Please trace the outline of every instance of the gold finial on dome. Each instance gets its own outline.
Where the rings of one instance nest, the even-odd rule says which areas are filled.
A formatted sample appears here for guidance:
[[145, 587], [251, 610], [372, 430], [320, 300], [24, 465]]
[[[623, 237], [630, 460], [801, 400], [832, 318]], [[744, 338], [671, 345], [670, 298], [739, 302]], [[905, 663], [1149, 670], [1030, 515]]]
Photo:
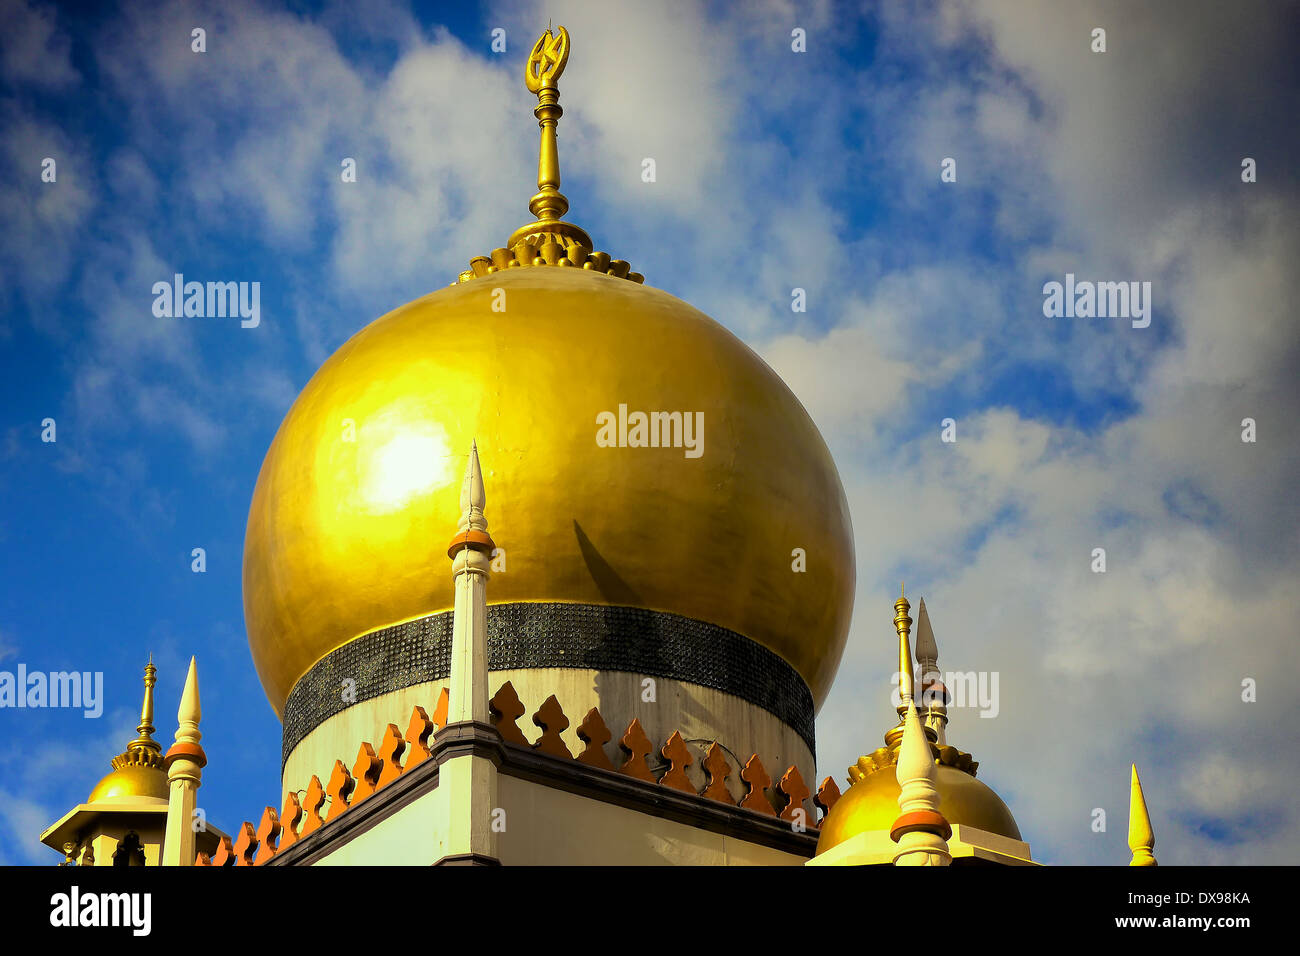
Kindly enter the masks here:
[[535, 247], [551, 241], [567, 247], [577, 243], [588, 253], [593, 247], [590, 237], [580, 228], [560, 220], [569, 208], [568, 199], [558, 190], [561, 182], [558, 151], [558, 122], [564, 112], [559, 104], [558, 81], [567, 64], [570, 47], [569, 32], [561, 25], [555, 34], [549, 26], [534, 45], [525, 66], [525, 87], [539, 98], [534, 111], [541, 131], [540, 138], [537, 182], [538, 192], [529, 202], [529, 209], [537, 220], [516, 230], [507, 242], [507, 248], [513, 250], [522, 240], [529, 239]]
[[153, 722], [154, 698], [154, 687], [156, 683], [156, 668], [152, 662], [152, 654], [150, 653], [145, 669], [144, 683], [145, 690], [141, 713], [140, 722], [136, 729], [138, 736], [128, 744], [128, 751], [133, 748], [140, 749], [147, 749], [161, 754], [161, 747], [151, 736], [155, 729]]
[[900, 599], [894, 604], [895, 614], [894, 622], [899, 640], [899, 663], [901, 704], [898, 710], [900, 717], [900, 727], [907, 709], [913, 707], [914, 691], [914, 674], [909, 639], [912, 620], [908, 614], [910, 605], [905, 596], [905, 582], [900, 585]]
[[136, 738], [128, 742], [125, 750], [111, 760], [112, 771], [97, 784], [87, 800], [92, 803], [102, 799], [126, 797], [142, 797], [167, 798], [167, 780], [163, 771], [164, 761], [160, 744], [152, 738], [154, 701], [152, 692], [156, 682], [156, 669], [150, 656], [144, 670], [145, 690]]
[[567, 64], [570, 48], [569, 32], [562, 26], [556, 31], [549, 26], [534, 45], [525, 66], [524, 76], [526, 88], [538, 97], [538, 105], [533, 109], [540, 128], [537, 192], [529, 202], [529, 210], [537, 218], [513, 231], [504, 248], [494, 249], [490, 256], [478, 256], [470, 260], [470, 268], [459, 275], [458, 283], [511, 268], [537, 266], [575, 267], [643, 283], [644, 276], [631, 270], [628, 262], [594, 250], [594, 243], [583, 229], [562, 219], [569, 209], [569, 202], [559, 189], [561, 183], [558, 149], [558, 122], [563, 114], [559, 101], [558, 81]]
[[[817, 852], [820, 857], [864, 834], [886, 834], [899, 846], [883, 860], [875, 848], [856, 858], [854, 850], [835, 858], [839, 861], [893, 862], [897, 865], [949, 865], [952, 851], [947, 842], [955, 825], [1021, 842], [1021, 834], [1012, 814], [996, 793], [976, 778], [978, 763], [967, 753], [938, 741], [935, 729], [924, 725], [915, 704], [916, 689], [909, 645], [912, 622], [904, 589], [900, 589], [900, 596], [894, 605], [894, 621], [899, 641], [899, 668], [900, 722], [884, 734], [884, 746], [861, 757], [848, 771], [851, 786], [841, 795], [822, 823]], [[1028, 860], [1028, 845], [1016, 851]]]
[[[896, 709], [899, 716], [899, 723], [885, 734], [887, 759], [891, 764], [896, 758], [896, 753], [901, 740], [909, 711], [915, 711], [915, 676], [909, 639], [912, 620], [908, 613], [911, 606], [905, 596], [905, 581], [900, 586], [900, 598], [894, 604], [895, 615], [894, 622], [899, 642], [899, 691], [900, 703]], [[928, 726], [922, 729], [925, 735], [932, 743], [938, 739], [935, 731]], [[850, 768], [851, 778], [854, 771]]]

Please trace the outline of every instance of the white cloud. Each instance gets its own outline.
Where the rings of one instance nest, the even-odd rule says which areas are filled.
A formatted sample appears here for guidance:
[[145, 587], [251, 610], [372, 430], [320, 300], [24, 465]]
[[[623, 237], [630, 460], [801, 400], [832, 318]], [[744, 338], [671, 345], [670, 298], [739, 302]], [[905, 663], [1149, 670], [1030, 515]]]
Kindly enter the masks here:
[[42, 89], [61, 90], [76, 86], [81, 79], [71, 62], [71, 43], [69, 37], [57, 26], [55, 10], [45, 5], [16, 0], [0, 6], [0, 34], [7, 40], [0, 48], [0, 77], [15, 85], [23, 84]]

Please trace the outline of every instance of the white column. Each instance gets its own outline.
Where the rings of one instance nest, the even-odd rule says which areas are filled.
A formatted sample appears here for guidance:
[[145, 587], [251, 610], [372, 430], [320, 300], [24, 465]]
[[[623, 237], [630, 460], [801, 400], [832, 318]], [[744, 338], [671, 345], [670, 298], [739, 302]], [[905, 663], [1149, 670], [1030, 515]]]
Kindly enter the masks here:
[[[462, 515], [458, 531], [448, 551], [453, 560], [455, 592], [447, 726], [438, 735], [454, 732], [457, 725], [473, 724], [490, 731], [486, 613], [486, 593], [493, 544], [483, 512], [485, 493], [476, 444], [471, 449], [460, 497]], [[460, 862], [492, 862], [497, 860], [497, 836], [493, 826], [498, 794], [497, 767], [491, 758], [472, 752], [451, 757], [439, 766], [437, 792], [444, 805], [441, 860]]]
[[462, 516], [458, 533], [452, 543], [455, 592], [450, 677], [448, 723], [472, 721], [488, 724], [488, 675], [486, 617], [486, 587], [490, 574], [491, 541], [483, 511], [486, 496], [475, 443], [471, 450], [461, 493]]
[[[904, 720], [904, 732], [900, 747], [896, 772], [900, 788], [899, 803], [901, 814], [896, 827], [917, 813], [938, 816], [939, 795], [934, 783], [936, 773], [934, 758], [924, 731], [914, 708], [909, 707]], [[951, 857], [946, 839], [941, 832], [935, 832], [942, 818], [923, 828], [908, 829], [897, 838], [898, 849], [893, 864], [901, 866], [943, 866], [951, 864]]]
[[915, 684], [909, 642], [911, 619], [907, 614], [910, 606], [903, 594], [894, 606], [896, 613], [894, 621], [900, 642], [900, 692], [902, 700], [903, 732], [897, 759], [896, 778], [901, 789], [898, 799], [901, 815], [895, 822], [891, 836], [898, 845], [893, 864], [901, 866], [943, 866], [952, 864], [946, 837], [951, 830], [939, 811], [939, 794], [935, 785], [936, 770], [934, 756], [914, 703]]
[[192, 825], [197, 802], [197, 791], [201, 785], [201, 771], [207, 760], [200, 743], [201, 735], [199, 728], [201, 713], [196, 663], [192, 656], [178, 711], [178, 728], [175, 734], [175, 742], [165, 757], [169, 786], [169, 799], [161, 863], [165, 866], [193, 866], [197, 850], [196, 834]]

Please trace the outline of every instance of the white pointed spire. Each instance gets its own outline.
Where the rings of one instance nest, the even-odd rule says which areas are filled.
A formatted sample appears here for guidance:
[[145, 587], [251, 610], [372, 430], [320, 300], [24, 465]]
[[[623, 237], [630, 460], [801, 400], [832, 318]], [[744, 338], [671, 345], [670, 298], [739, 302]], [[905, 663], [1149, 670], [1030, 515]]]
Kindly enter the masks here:
[[948, 697], [937, 668], [938, 650], [923, 596], [918, 601], [918, 610], [916, 630], [916, 657], [923, 695], [921, 707], [925, 715], [924, 725], [936, 734], [937, 742], [940, 746], [946, 745], [946, 727], [948, 720], [946, 705]]
[[918, 601], [917, 629], [916, 638], [916, 658], [921, 667], [922, 677], [937, 666], [938, 651], [925, 603], [922, 596]]
[[[489, 717], [489, 698], [486, 591], [494, 545], [483, 513], [486, 497], [476, 442], [471, 447], [460, 498], [462, 512], [459, 529], [447, 552], [453, 561], [454, 599], [447, 724], [439, 733], [496, 734]], [[445, 791], [439, 860], [489, 862], [497, 859], [497, 838], [491, 815], [497, 806], [497, 768], [492, 759], [471, 750], [448, 757], [439, 767], [439, 791]]]
[[488, 723], [486, 611], [486, 584], [490, 576], [490, 562], [494, 544], [487, 530], [488, 524], [483, 512], [486, 496], [476, 442], [471, 447], [460, 496], [461, 514], [459, 529], [447, 551], [453, 562], [455, 585], [451, 669], [449, 677], [449, 723], [464, 722]]
[[197, 674], [196, 659], [192, 655], [178, 710], [178, 728], [174, 736], [175, 740], [197, 744], [202, 736], [199, 730], [199, 723], [201, 719], [201, 709]]
[[178, 709], [178, 727], [174, 735], [175, 742], [164, 757], [168, 777], [169, 797], [161, 861], [163, 865], [193, 866], [197, 853], [197, 839], [193, 824], [202, 769], [206, 764], [206, 756], [200, 744], [201, 734], [199, 727], [201, 712], [196, 660], [192, 656]]
[[489, 526], [484, 515], [486, 500], [483, 478], [475, 440], [472, 444], [460, 495], [460, 507], [462, 513], [459, 526], [461, 532], [472, 530], [486, 532]]
[[899, 639], [900, 662], [904, 664], [901, 685], [903, 733], [897, 759], [896, 776], [900, 789], [898, 801], [901, 812], [891, 831], [891, 838], [899, 845], [894, 860], [895, 865], [940, 866], [951, 864], [951, 857], [946, 838], [952, 830], [939, 811], [940, 798], [935, 783], [936, 773], [934, 757], [914, 704], [915, 685], [911, 667], [911, 653], [908, 645], [911, 620], [907, 615], [910, 605], [901, 594], [895, 605], [896, 615], [894, 621]]

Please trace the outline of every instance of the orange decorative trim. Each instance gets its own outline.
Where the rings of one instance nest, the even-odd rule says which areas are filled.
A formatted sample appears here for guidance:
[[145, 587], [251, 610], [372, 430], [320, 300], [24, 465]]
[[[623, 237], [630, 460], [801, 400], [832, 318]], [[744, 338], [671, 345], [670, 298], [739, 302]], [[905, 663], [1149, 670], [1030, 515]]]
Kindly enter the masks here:
[[573, 756], [560, 736], [563, 731], [569, 727], [570, 723], [556, 697], [551, 694], [533, 716], [533, 723], [542, 730], [542, 734], [534, 745], [534, 749], [558, 758], [573, 759]]
[[302, 807], [305, 813], [306, 819], [298, 834], [299, 838], [305, 837], [320, 828], [324, 822], [320, 815], [320, 811], [326, 799], [326, 794], [317, 775], [313, 775], [306, 792]]
[[440, 691], [438, 699], [431, 718], [436, 729], [440, 729], [447, 724], [449, 709], [449, 691], [447, 687], [443, 687]]
[[737, 805], [724, 781], [731, 775], [731, 765], [720, 746], [715, 740], [706, 753], [702, 766], [706, 774], [706, 785], [701, 796], [732, 806]]
[[217, 851], [211, 856], [210, 865], [215, 866], [233, 866], [235, 863], [235, 856], [229, 836], [222, 836]]
[[776, 816], [776, 812], [765, 792], [772, 782], [770, 776], [766, 771], [759, 757], [755, 754], [749, 760], [741, 772], [740, 777], [748, 786], [748, 791], [739, 804], [742, 808], [751, 810], [765, 815]]
[[166, 753], [163, 759], [163, 765], [165, 769], [169, 768], [174, 760], [180, 757], [187, 757], [193, 760], [201, 767], [206, 766], [207, 760], [206, 755], [202, 747], [198, 744], [186, 742], [175, 742]]
[[527, 712], [510, 681], [505, 681], [489, 702], [490, 717], [504, 741], [523, 746], [531, 746], [518, 727], [516, 721]]
[[646, 763], [646, 757], [653, 751], [654, 746], [643, 730], [638, 719], [633, 719], [618, 745], [628, 757], [619, 768], [619, 772], [647, 782], [653, 783], [657, 781]]
[[936, 704], [945, 705], [952, 700], [945, 685], [938, 679], [923, 683], [922, 692], [922, 700], [917, 702], [923, 714], [927, 706], [932, 702]]
[[[446, 725], [450, 694], [443, 687], [432, 719], [421, 706], [414, 706], [404, 736], [395, 724], [386, 724], [378, 754], [369, 742], [361, 742], [352, 772], [337, 759], [326, 787], [314, 774], [301, 801], [293, 790], [287, 793], [281, 815], [271, 806], [265, 807], [256, 829], [247, 820], [241, 824], [234, 843], [224, 837], [214, 855], [196, 854], [195, 865], [263, 865], [432, 756], [427, 740], [436, 728]], [[576, 733], [585, 746], [577, 762], [732, 806], [737, 805], [726, 784], [733, 767], [722, 747], [714, 740], [701, 762], [705, 780], [704, 790], [699, 792], [687, 770], [696, 760], [695, 753], [676, 730], [658, 751], [668, 764], [658, 779], [649, 759], [656, 749], [638, 719], [633, 719], [617, 744], [626, 757], [616, 769], [603, 748], [613, 737], [598, 709], [590, 708]], [[542, 732], [535, 744], [530, 744], [516, 722], [527, 711], [510, 681], [504, 682], [489, 703], [491, 717], [502, 739], [557, 759], [575, 759], [561, 735], [571, 724], [555, 695], [549, 695], [531, 719]], [[747, 788], [739, 807], [794, 823], [810, 793], [796, 765], [789, 767], [775, 788], [759, 757], [754, 753], [739, 773]], [[827, 776], [813, 801], [827, 813], [841, 794], [833, 780]], [[898, 825], [911, 825], [902, 817]]]
[[303, 815], [303, 809], [295, 792], [289, 792], [286, 796], [283, 810], [280, 816], [281, 832], [276, 852], [282, 851], [297, 841], [299, 837], [298, 829]]
[[356, 782], [349, 806], [355, 806], [377, 790], [379, 776], [383, 768], [383, 763], [376, 754], [371, 744], [367, 742], [362, 742], [351, 775]]
[[431, 757], [431, 752], [427, 743], [429, 737], [434, 731], [434, 724], [422, 706], [414, 705], [405, 736], [405, 741], [411, 748], [402, 772], [408, 771]]
[[447, 554], [449, 558], [453, 558], [462, 550], [468, 548], [489, 554], [496, 548], [495, 543], [487, 532], [469, 529], [454, 536], [448, 548]]
[[804, 824], [815, 818], [815, 812], [810, 818], [803, 803], [811, 794], [796, 765], [791, 765], [777, 784], [777, 789], [787, 800], [778, 817], [789, 822], [795, 822], [801, 818]]
[[241, 824], [238, 835], [232, 847], [232, 853], [236, 866], [253, 866], [253, 857], [258, 845], [258, 840], [251, 822], [246, 821]]
[[401, 762], [401, 757], [407, 746], [400, 730], [395, 724], [389, 723], [386, 727], [381, 743], [378, 758], [383, 764], [374, 789], [380, 789], [397, 779], [404, 771]]
[[670, 767], [660, 779], [660, 784], [677, 790], [695, 795], [697, 792], [686, 773], [686, 767], [695, 762], [694, 758], [678, 731], [674, 731], [660, 751], [663, 757], [670, 762]]
[[348, 799], [356, 784], [351, 774], [341, 761], [336, 759], [335, 766], [332, 772], [326, 791], [331, 800], [325, 818], [326, 823], [335, 818], [348, 808]]
[[612, 733], [606, 725], [597, 708], [591, 708], [576, 733], [585, 746], [581, 754], [577, 757], [578, 761], [587, 765], [610, 771], [616, 770], [602, 747], [612, 739]]
[[256, 855], [253, 860], [253, 865], [264, 865], [279, 851], [276, 842], [281, 830], [278, 815], [273, 807], [268, 805], [265, 809], [256, 832], [259, 846]]
[[942, 814], [935, 811], [921, 810], [902, 814], [896, 819], [890, 832], [891, 841], [897, 842], [906, 833], [916, 831], [923, 831], [940, 835], [946, 840], [951, 837], [951, 827]]
[[835, 803], [841, 795], [841, 791], [832, 777], [828, 775], [823, 781], [814, 798], [814, 802], [822, 811], [822, 816], [818, 826], [824, 823]]

